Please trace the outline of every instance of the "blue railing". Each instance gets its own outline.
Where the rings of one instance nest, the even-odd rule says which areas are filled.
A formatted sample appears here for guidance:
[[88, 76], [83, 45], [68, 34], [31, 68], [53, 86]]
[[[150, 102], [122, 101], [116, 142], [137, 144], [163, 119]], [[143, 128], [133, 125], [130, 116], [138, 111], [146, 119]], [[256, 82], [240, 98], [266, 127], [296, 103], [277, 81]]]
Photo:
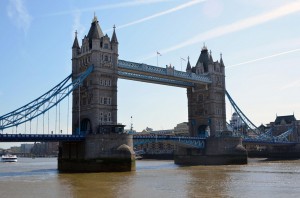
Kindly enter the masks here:
[[75, 135], [57, 134], [0, 134], [0, 142], [50, 142], [69, 141], [82, 141], [85, 139], [85, 135]]

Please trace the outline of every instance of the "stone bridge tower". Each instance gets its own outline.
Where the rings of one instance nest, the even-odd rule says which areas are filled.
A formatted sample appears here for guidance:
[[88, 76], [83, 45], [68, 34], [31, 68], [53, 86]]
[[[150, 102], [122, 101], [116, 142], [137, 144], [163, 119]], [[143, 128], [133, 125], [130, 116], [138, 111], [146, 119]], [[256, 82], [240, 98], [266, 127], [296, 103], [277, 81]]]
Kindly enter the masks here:
[[59, 147], [58, 166], [59, 171], [68, 172], [91, 172], [114, 171], [128, 171], [135, 170], [135, 156], [133, 150], [133, 143], [132, 136], [124, 133], [124, 125], [117, 124], [117, 106], [118, 54], [118, 42], [114, 27], [113, 33], [111, 39], [106, 35], [103, 34], [96, 16], [94, 16], [88, 34], [82, 40], [81, 47], [79, 44], [76, 33], [74, 42], [72, 48], [72, 76], [74, 80], [77, 77], [91, 65], [95, 66], [93, 72], [87, 77], [79, 88], [73, 91], [72, 135], [85, 135], [85, 140], [81, 142], [61, 142]]
[[111, 40], [106, 33], [104, 36], [96, 16], [94, 16], [89, 32], [82, 40], [82, 44], [80, 48], [77, 38], [77, 32], [76, 34], [72, 49], [72, 70], [73, 78], [75, 78], [90, 65], [94, 65], [94, 70], [88, 77], [80, 88], [73, 91], [73, 134], [78, 133], [80, 128], [81, 133], [99, 133], [100, 130], [99, 125], [117, 125], [117, 80], [118, 44], [117, 36], [114, 29]]
[[225, 94], [225, 68], [221, 54], [220, 61], [214, 61], [206, 46], [204, 46], [195, 67], [191, 67], [189, 60], [188, 62], [186, 72], [207, 75], [211, 78], [212, 83], [208, 85], [196, 85], [193, 87], [187, 89], [188, 105], [189, 129], [190, 136], [198, 136], [207, 137], [205, 141], [205, 149], [202, 150], [194, 148], [184, 148], [180, 147], [175, 151], [174, 158], [176, 164], [185, 165], [210, 165], [233, 164], [247, 164], [247, 152], [242, 145], [242, 139], [238, 137], [232, 137], [230, 133], [228, 132], [226, 127]]
[[203, 75], [208, 75], [213, 82], [208, 86], [202, 85], [196, 85], [195, 87], [187, 89], [188, 105], [189, 131], [191, 136], [201, 136], [208, 135], [213, 136], [217, 135], [222, 131], [226, 130], [226, 117], [225, 94], [225, 69], [221, 54], [220, 61], [213, 61], [212, 55], [208, 51], [207, 47], [205, 46], [201, 49], [201, 53], [195, 67], [191, 67], [189, 60], [188, 61], [186, 71], [190, 73], [194, 73]]

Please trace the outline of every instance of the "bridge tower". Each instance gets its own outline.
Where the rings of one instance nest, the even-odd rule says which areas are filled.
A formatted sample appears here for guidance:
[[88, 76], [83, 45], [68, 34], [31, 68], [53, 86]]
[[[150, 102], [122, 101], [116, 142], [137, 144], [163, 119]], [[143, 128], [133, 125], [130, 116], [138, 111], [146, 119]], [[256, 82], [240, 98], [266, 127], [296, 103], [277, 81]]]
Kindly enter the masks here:
[[104, 36], [96, 16], [94, 16], [89, 32], [82, 40], [82, 45], [80, 49], [76, 34], [72, 49], [72, 70], [73, 78], [75, 78], [90, 65], [94, 65], [94, 69], [93, 73], [89, 75], [80, 88], [73, 91], [73, 134], [79, 133], [79, 126], [81, 133], [90, 133], [94, 134], [99, 132], [101, 130], [98, 126], [109, 125], [117, 125], [117, 80], [118, 44], [117, 36], [114, 29], [111, 40], [106, 33]]
[[117, 124], [117, 101], [118, 61], [118, 41], [114, 27], [111, 40], [108, 35], [104, 35], [99, 24], [98, 18], [94, 15], [88, 34], [82, 40], [82, 45], [80, 46], [78, 40], [76, 31], [72, 49], [72, 78], [75, 79], [92, 64], [94, 68], [93, 72], [87, 77], [79, 88], [73, 91], [72, 128], [73, 135], [80, 134], [86, 135], [85, 141], [80, 143], [70, 142], [61, 143], [58, 164], [59, 171], [78, 172], [124, 171], [131, 171], [135, 168], [132, 136], [124, 133], [124, 125]]
[[182, 165], [204, 165], [233, 164], [243, 164], [247, 163], [247, 153], [242, 144], [242, 139], [237, 137], [232, 137], [232, 134], [227, 130], [226, 123], [225, 89], [225, 67], [221, 53], [220, 61], [213, 61], [212, 55], [208, 50], [206, 46], [203, 46], [198, 60], [195, 66], [191, 67], [190, 61], [188, 60], [186, 72], [204, 75], [208, 75], [212, 82], [212, 83], [205, 85], [197, 84], [193, 87], [187, 88], [188, 107], [189, 129], [190, 136], [195, 136], [206, 137], [206, 145], [204, 150], [178, 147], [175, 153], [175, 163]]
[[211, 54], [211, 50], [209, 54], [207, 47], [203, 46], [201, 53], [195, 67], [191, 67], [189, 60], [188, 61], [187, 67], [186, 71], [190, 73], [203, 74], [208, 74], [213, 83], [206, 85], [195, 85], [195, 87], [187, 89], [188, 105], [189, 128], [190, 136], [203, 136], [210, 132], [210, 136], [214, 136], [225, 130], [226, 126], [226, 117], [225, 94], [225, 72], [223, 60], [221, 54], [220, 62], [216, 61], [214, 62]]

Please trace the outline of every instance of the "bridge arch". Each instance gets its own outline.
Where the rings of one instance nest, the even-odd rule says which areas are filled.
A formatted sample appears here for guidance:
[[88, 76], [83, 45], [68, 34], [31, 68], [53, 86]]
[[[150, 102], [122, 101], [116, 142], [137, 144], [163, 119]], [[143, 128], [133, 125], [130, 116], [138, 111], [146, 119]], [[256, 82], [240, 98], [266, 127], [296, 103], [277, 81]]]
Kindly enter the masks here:
[[92, 126], [91, 122], [89, 118], [83, 118], [80, 123], [80, 134], [87, 134], [92, 133]]

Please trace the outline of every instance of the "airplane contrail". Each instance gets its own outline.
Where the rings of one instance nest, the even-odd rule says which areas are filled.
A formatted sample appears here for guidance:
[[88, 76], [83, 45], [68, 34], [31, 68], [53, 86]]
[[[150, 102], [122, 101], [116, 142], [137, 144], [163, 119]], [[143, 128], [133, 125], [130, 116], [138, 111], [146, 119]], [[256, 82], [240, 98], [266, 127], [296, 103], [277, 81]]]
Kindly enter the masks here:
[[[159, 51], [164, 54], [192, 45], [214, 38], [220, 37], [225, 35], [231, 33], [239, 31], [258, 25], [289, 15], [300, 11], [300, 1], [297, 1], [292, 3], [286, 4], [280, 7], [264, 13], [237, 21], [233, 23], [214, 28], [210, 30], [203, 33], [199, 34], [192, 38], [180, 43], [170, 47], [164, 49], [160, 49]], [[146, 60], [154, 57], [156, 56], [152, 53], [141, 59], [142, 60]]]
[[[155, 18], [168, 14], [178, 11], [191, 6], [197, 4], [207, 1], [208, 0], [194, 0], [180, 5], [167, 10], [157, 13], [154, 14], [137, 20], [129, 23], [118, 26], [117, 29], [121, 29], [127, 27], [141, 23], [152, 19]], [[109, 29], [105, 31], [110, 31], [113, 29]]]
[[291, 50], [283, 52], [282, 52], [267, 56], [251, 60], [243, 62], [236, 64], [231, 65], [226, 67], [227, 68], [232, 68], [238, 66], [247, 64], [263, 60], [279, 56], [287, 54], [292, 53], [299, 51], [300, 51], [300, 48]]
[[131, 7], [135, 6], [152, 4], [156, 3], [167, 2], [171, 0], [142, 0], [140, 1], [130, 1], [118, 3], [110, 4], [106, 4], [99, 6], [90, 7], [86, 8], [70, 10], [58, 12], [53, 13], [45, 15], [46, 16], [55, 16], [71, 14], [79, 11], [82, 12], [93, 12], [99, 10], [104, 10], [118, 8], [127, 7]]

